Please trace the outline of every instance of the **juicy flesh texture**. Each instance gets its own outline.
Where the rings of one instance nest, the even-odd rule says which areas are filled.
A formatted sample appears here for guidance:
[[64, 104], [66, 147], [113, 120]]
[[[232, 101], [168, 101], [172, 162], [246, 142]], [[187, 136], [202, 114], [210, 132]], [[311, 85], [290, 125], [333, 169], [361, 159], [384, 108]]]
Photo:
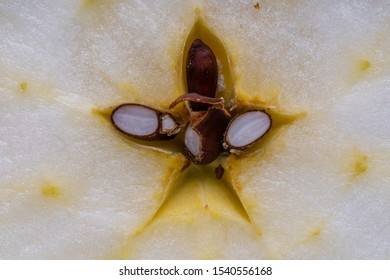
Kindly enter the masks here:
[[[390, 70], [389, 5], [387, 1], [372, 1], [368, 3], [329, 1], [259, 1], [259, 10], [252, 2], [188, 1], [154, 1], [147, 5], [142, 1], [1, 1], [0, 6], [0, 103], [0, 197], [0, 258], [333, 258], [390, 258], [390, 170], [389, 166], [390, 150]], [[181, 64], [183, 45], [195, 21], [199, 19], [223, 42], [229, 57], [237, 102], [260, 104], [279, 112], [304, 113], [304, 117], [282, 127], [252, 153], [241, 157], [230, 156], [224, 164], [229, 173], [220, 180], [213, 178], [213, 167], [189, 167], [180, 176], [177, 172], [185, 165], [183, 156], [164, 149], [151, 149], [129, 141], [115, 131], [101, 115], [109, 108], [127, 102], [141, 103], [164, 112], [172, 101], [184, 92]]]

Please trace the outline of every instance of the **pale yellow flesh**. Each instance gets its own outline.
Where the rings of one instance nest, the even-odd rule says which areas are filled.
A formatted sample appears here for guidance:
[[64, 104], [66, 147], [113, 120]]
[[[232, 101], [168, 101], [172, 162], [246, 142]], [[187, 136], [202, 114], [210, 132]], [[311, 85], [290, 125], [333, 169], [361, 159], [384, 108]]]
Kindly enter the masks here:
[[[0, 259], [115, 258], [192, 258], [350, 259], [390, 258], [390, 52], [390, 8], [387, 2], [343, 4], [338, 1], [272, 1], [256, 2], [186, 1], [73, 1], [3, 1], [0, 5], [0, 244]], [[130, 141], [114, 129], [103, 112], [109, 112], [114, 106], [127, 102], [141, 103], [163, 111], [185, 90], [182, 59], [195, 25], [216, 50], [225, 79], [218, 88], [229, 91], [228, 102], [232, 101], [231, 91], [235, 93], [238, 105], [248, 104], [269, 110], [277, 118], [274, 130], [247, 155], [225, 158], [208, 167], [189, 167], [181, 173], [185, 158], [167, 145], [153, 148]], [[227, 170], [222, 180], [216, 180], [213, 170], [220, 162]]]

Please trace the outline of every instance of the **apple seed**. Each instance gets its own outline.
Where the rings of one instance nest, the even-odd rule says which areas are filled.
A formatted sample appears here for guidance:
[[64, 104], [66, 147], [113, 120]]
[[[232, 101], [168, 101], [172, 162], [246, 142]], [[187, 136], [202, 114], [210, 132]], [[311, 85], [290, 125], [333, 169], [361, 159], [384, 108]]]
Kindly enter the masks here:
[[[216, 58], [214, 54], [210, 48], [199, 39], [195, 39], [189, 50], [187, 59], [186, 68], [186, 72], [187, 88], [188, 92], [194, 92], [207, 97], [214, 97], [216, 92], [218, 80], [218, 68]], [[211, 106], [204, 104], [200, 104], [191, 102], [190, 105], [193, 111], [202, 111], [206, 110]]]
[[249, 147], [258, 141], [271, 128], [272, 120], [269, 114], [259, 110], [252, 110], [236, 115], [229, 123], [225, 134], [224, 139], [223, 147], [227, 150], [241, 150], [245, 149]]
[[111, 121], [116, 128], [122, 132], [134, 138], [145, 140], [168, 140], [173, 138], [179, 132], [180, 128], [172, 116], [168, 113], [162, 113], [156, 110], [146, 106], [138, 104], [129, 103], [127, 104], [123, 104], [117, 107], [111, 114]]

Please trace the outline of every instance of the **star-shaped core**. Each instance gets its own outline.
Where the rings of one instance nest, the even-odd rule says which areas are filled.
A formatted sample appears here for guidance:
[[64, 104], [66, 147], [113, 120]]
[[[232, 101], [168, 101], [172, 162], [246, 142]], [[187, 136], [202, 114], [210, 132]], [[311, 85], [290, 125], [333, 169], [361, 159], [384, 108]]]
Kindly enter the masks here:
[[[182, 168], [181, 175], [169, 184], [175, 186], [169, 188], [173, 194], [178, 185], [183, 185], [186, 176], [199, 182], [206, 189], [206, 184], [222, 185], [238, 213], [245, 219], [250, 222], [250, 218], [229, 175], [226, 171], [226, 159], [231, 155], [241, 157], [255, 152], [257, 148], [270, 139], [281, 126], [292, 122], [300, 116], [296, 114], [283, 114], [271, 106], [256, 101], [245, 103], [236, 98], [233, 85], [220, 86], [221, 82], [229, 83], [230, 67], [225, 50], [217, 52], [217, 56], [207, 43], [213, 35], [215, 41], [220, 42], [201, 22], [197, 22], [190, 34], [183, 60], [186, 85], [186, 92], [170, 103], [169, 109], [163, 112], [143, 104], [131, 103], [121, 104], [114, 109], [110, 115], [111, 121], [115, 128], [138, 143], [143, 143], [147, 146], [163, 143], [173, 142], [177, 152], [177, 145], [188, 161]], [[164, 209], [164, 205], [169, 204], [171, 195], [167, 195], [156, 215]], [[174, 109], [184, 104], [180, 111]], [[206, 199], [204, 207], [209, 207]]]

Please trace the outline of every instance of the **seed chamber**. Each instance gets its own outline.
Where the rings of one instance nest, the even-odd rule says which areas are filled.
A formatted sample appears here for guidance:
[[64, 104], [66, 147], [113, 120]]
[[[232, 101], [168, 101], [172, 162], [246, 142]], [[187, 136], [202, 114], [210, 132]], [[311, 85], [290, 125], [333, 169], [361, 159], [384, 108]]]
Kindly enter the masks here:
[[[247, 149], [236, 153], [222, 152], [213, 162], [203, 165], [192, 164], [189, 159], [178, 162], [176, 171], [166, 187], [163, 201], [159, 209], [151, 219], [149, 224], [162, 215], [167, 215], [166, 212], [179, 211], [180, 207], [171, 207], [178, 204], [183, 193], [192, 193], [194, 188], [198, 189], [198, 193], [202, 198], [204, 209], [209, 210], [215, 207], [227, 207], [246, 220], [252, 222], [245, 206], [241, 201], [239, 187], [234, 185], [234, 181], [231, 177], [231, 170], [247, 156], [252, 155], [263, 149], [274, 137], [278, 137], [280, 130], [283, 126], [291, 124], [297, 119], [305, 115], [305, 112], [291, 113], [277, 106], [277, 102], [270, 104], [254, 98], [248, 98], [246, 94], [241, 92], [237, 93], [234, 86], [236, 80], [231, 57], [221, 41], [205, 24], [203, 18], [197, 18], [186, 39], [182, 50], [178, 75], [178, 91], [182, 94], [188, 93], [186, 71], [187, 57], [192, 44], [198, 38], [211, 49], [217, 59], [218, 71], [218, 85], [215, 98], [223, 97], [224, 101], [223, 105], [232, 118], [236, 115], [247, 111], [260, 110], [265, 112], [272, 118], [272, 125], [266, 134]], [[182, 125], [181, 130], [174, 139], [167, 141], [146, 141], [130, 138], [117, 131], [130, 145], [139, 145], [147, 149], [152, 149], [164, 153], [174, 155], [180, 155], [184, 158], [184, 148], [186, 127], [191, 120], [191, 113], [188, 106], [183, 102], [171, 109], [167, 108], [159, 113], [170, 113]], [[112, 113], [113, 108], [97, 111], [100, 115], [106, 118]], [[193, 151], [197, 149], [191, 146]]]

